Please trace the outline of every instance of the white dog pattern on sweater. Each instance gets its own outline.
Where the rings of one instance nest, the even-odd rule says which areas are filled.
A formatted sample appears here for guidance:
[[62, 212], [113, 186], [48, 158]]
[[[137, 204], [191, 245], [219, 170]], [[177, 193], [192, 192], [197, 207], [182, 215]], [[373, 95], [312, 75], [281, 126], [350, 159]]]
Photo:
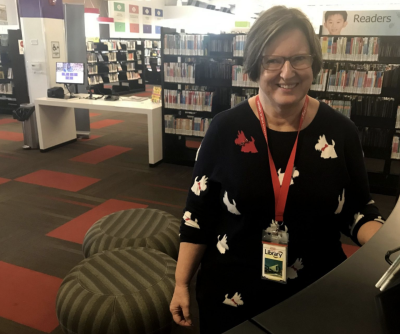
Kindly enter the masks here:
[[234, 307], [238, 307], [239, 305], [243, 305], [244, 303], [242, 299], [241, 298], [241, 294], [239, 294], [236, 292], [232, 298], [229, 298], [227, 293], [225, 296], [225, 300], [223, 302], [224, 304], [229, 305]]
[[218, 250], [221, 254], [225, 254], [226, 250], [229, 250], [229, 246], [227, 244], [227, 238], [226, 234], [225, 234], [222, 239], [221, 241], [220, 239], [220, 235], [218, 235], [217, 240], [218, 240], [217, 245], [216, 244]]
[[[295, 184], [294, 183], [294, 180], [292, 180], [300, 175], [300, 174], [298, 170], [297, 171], [295, 166], [293, 169], [292, 178], [290, 184], [291, 185]], [[281, 168], [280, 168], [277, 173], [278, 173], [278, 176], [281, 187], [283, 182], [283, 181], [285, 174], [286, 173], [281, 173]]]
[[338, 206], [335, 212], [333, 213], [337, 214], [340, 214], [342, 211], [345, 200], [345, 190], [344, 188], [341, 197], [339, 194], [338, 201]]
[[199, 160], [198, 159], [198, 157], [201, 147], [201, 143], [198, 149], [196, 154], [195, 161]]
[[198, 224], [198, 220], [196, 219], [193, 221], [191, 218], [191, 212], [187, 211], [185, 211], [183, 218], [183, 219], [185, 222], [184, 224], [191, 227], [195, 228], [200, 229], [200, 226]]
[[227, 194], [226, 190], [223, 198], [223, 202], [226, 206], [228, 211], [233, 214], [237, 215], [241, 215], [241, 213], [237, 210], [236, 205], [236, 203], [234, 199], [232, 200], [233, 202], [233, 204], [231, 204], [229, 199], [228, 196], [228, 192]]
[[192, 191], [195, 195], [200, 196], [201, 192], [203, 192], [207, 189], [207, 185], [208, 177], [206, 177], [205, 175], [200, 179], [202, 180], [198, 181], [198, 177], [196, 176], [193, 186], [191, 188]]
[[326, 139], [325, 135], [321, 135], [323, 136], [319, 136], [319, 138], [318, 142], [315, 146], [315, 148], [317, 151], [321, 151], [321, 158], [326, 159], [332, 158], [331, 159], [337, 158], [337, 156], [334, 146], [335, 148], [335, 143], [333, 139], [332, 141], [332, 145], [329, 145]]
[[350, 229], [350, 233], [353, 234], [353, 231], [355, 227], [358, 223], [364, 216], [364, 215], [359, 212], [354, 215], [354, 222]]
[[290, 279], [294, 279], [298, 277], [298, 271], [304, 268], [304, 264], [303, 266], [302, 261], [301, 257], [300, 259], [298, 258], [292, 266], [288, 267], [287, 268], [287, 277]]

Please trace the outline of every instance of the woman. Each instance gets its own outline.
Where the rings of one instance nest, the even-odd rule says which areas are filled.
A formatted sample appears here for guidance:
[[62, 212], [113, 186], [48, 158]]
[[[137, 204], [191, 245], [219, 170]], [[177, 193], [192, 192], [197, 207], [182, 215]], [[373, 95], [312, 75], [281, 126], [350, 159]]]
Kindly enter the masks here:
[[[249, 31], [245, 51], [245, 68], [251, 79], [259, 83], [259, 95], [215, 117], [199, 150], [181, 228], [181, 244], [176, 273], [176, 286], [170, 309], [176, 322], [183, 326], [191, 325], [189, 306], [189, 284], [201, 261], [201, 267], [197, 279], [197, 299], [199, 307], [201, 333], [222, 333], [291, 296], [321, 277], [347, 258], [341, 249], [340, 232], [347, 234], [358, 244], [363, 244], [380, 228], [382, 220], [371, 198], [357, 128], [351, 121], [325, 104], [307, 96], [312, 81], [321, 68], [322, 58], [320, 44], [308, 19], [299, 10], [278, 6], [264, 12]], [[270, 227], [289, 236], [286, 285], [262, 279], [262, 231]], [[288, 193], [287, 200], [281, 200], [278, 193], [285, 188]], [[275, 265], [267, 270], [281, 274]], [[279, 217], [279, 211], [283, 211], [283, 217]]]

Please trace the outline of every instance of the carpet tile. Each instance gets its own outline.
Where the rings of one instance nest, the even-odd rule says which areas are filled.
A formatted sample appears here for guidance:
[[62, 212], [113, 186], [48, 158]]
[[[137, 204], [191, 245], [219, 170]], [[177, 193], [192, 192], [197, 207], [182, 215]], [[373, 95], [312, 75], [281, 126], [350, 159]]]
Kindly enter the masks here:
[[23, 134], [21, 133], [6, 131], [0, 131], [0, 139], [10, 141], [18, 142], [22, 142], [23, 140]]
[[47, 234], [47, 236], [82, 244], [86, 233], [91, 226], [97, 221], [103, 217], [112, 213], [123, 210], [139, 208], [145, 208], [149, 207], [146, 205], [130, 202], [118, 200], [110, 199], [89, 211], [72, 220]]
[[56, 295], [62, 280], [59, 278], [47, 275], [7, 263], [0, 261], [0, 316], [5, 318], [36, 329], [48, 333], [52, 331], [58, 326], [58, 322], [55, 311], [55, 305]]
[[99, 129], [113, 125], [118, 124], [124, 122], [123, 120], [106, 119], [104, 120], [103, 120], [91, 123], [90, 127], [92, 128], [90, 129]]
[[40, 170], [29, 174], [15, 179], [16, 181], [48, 187], [70, 191], [76, 192], [85, 188], [101, 180], [100, 179], [82, 176], [65, 173], [57, 172], [46, 170]]
[[113, 145], [107, 145], [92, 151], [85, 153], [69, 160], [73, 161], [87, 163], [92, 164], [96, 164], [104, 161], [126, 152], [132, 150], [131, 148], [115, 146]]

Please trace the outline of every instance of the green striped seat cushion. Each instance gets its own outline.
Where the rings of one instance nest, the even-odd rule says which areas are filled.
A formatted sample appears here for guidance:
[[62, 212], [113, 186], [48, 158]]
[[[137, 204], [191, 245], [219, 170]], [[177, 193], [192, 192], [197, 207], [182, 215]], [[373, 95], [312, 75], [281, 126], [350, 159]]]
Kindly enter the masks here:
[[157, 250], [146, 248], [128, 248], [109, 251], [104, 251], [82, 261], [69, 273], [63, 281], [58, 292], [56, 302], [56, 311], [60, 326], [64, 333], [71, 334], [162, 334], [170, 333], [172, 322], [172, 317], [169, 310], [169, 304], [172, 298], [175, 282], [174, 277], [176, 266], [176, 261], [167, 255]]
[[180, 221], [170, 214], [161, 210], [151, 209], [131, 209], [117, 212], [104, 217], [95, 223], [88, 231], [85, 236], [83, 244], [83, 253], [86, 258], [98, 252], [120, 248], [133, 247], [144, 247], [156, 249], [167, 254], [173, 258], [177, 259], [179, 247], [179, 233]]

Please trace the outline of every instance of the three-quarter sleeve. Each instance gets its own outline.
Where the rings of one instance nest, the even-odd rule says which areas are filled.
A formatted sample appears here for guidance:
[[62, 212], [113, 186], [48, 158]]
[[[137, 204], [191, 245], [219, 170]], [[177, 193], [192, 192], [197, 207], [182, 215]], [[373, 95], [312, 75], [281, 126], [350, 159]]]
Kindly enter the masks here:
[[215, 226], [220, 208], [219, 203], [219, 198], [221, 186], [219, 179], [221, 155], [219, 137], [218, 122], [219, 114], [212, 121], [197, 153], [193, 174], [180, 229], [180, 238], [181, 242], [185, 242], [199, 244], [207, 244], [210, 237], [210, 234]]
[[362, 225], [370, 221], [384, 222], [379, 211], [371, 197], [369, 189], [368, 175], [365, 167], [363, 153], [358, 133], [358, 130], [353, 123], [350, 128], [346, 131], [345, 148], [345, 157], [348, 174], [350, 178], [350, 184], [344, 190], [343, 195], [345, 199], [343, 210], [339, 218], [341, 222], [341, 230], [345, 235], [350, 236], [355, 243], [360, 244], [357, 238], [358, 232]]

